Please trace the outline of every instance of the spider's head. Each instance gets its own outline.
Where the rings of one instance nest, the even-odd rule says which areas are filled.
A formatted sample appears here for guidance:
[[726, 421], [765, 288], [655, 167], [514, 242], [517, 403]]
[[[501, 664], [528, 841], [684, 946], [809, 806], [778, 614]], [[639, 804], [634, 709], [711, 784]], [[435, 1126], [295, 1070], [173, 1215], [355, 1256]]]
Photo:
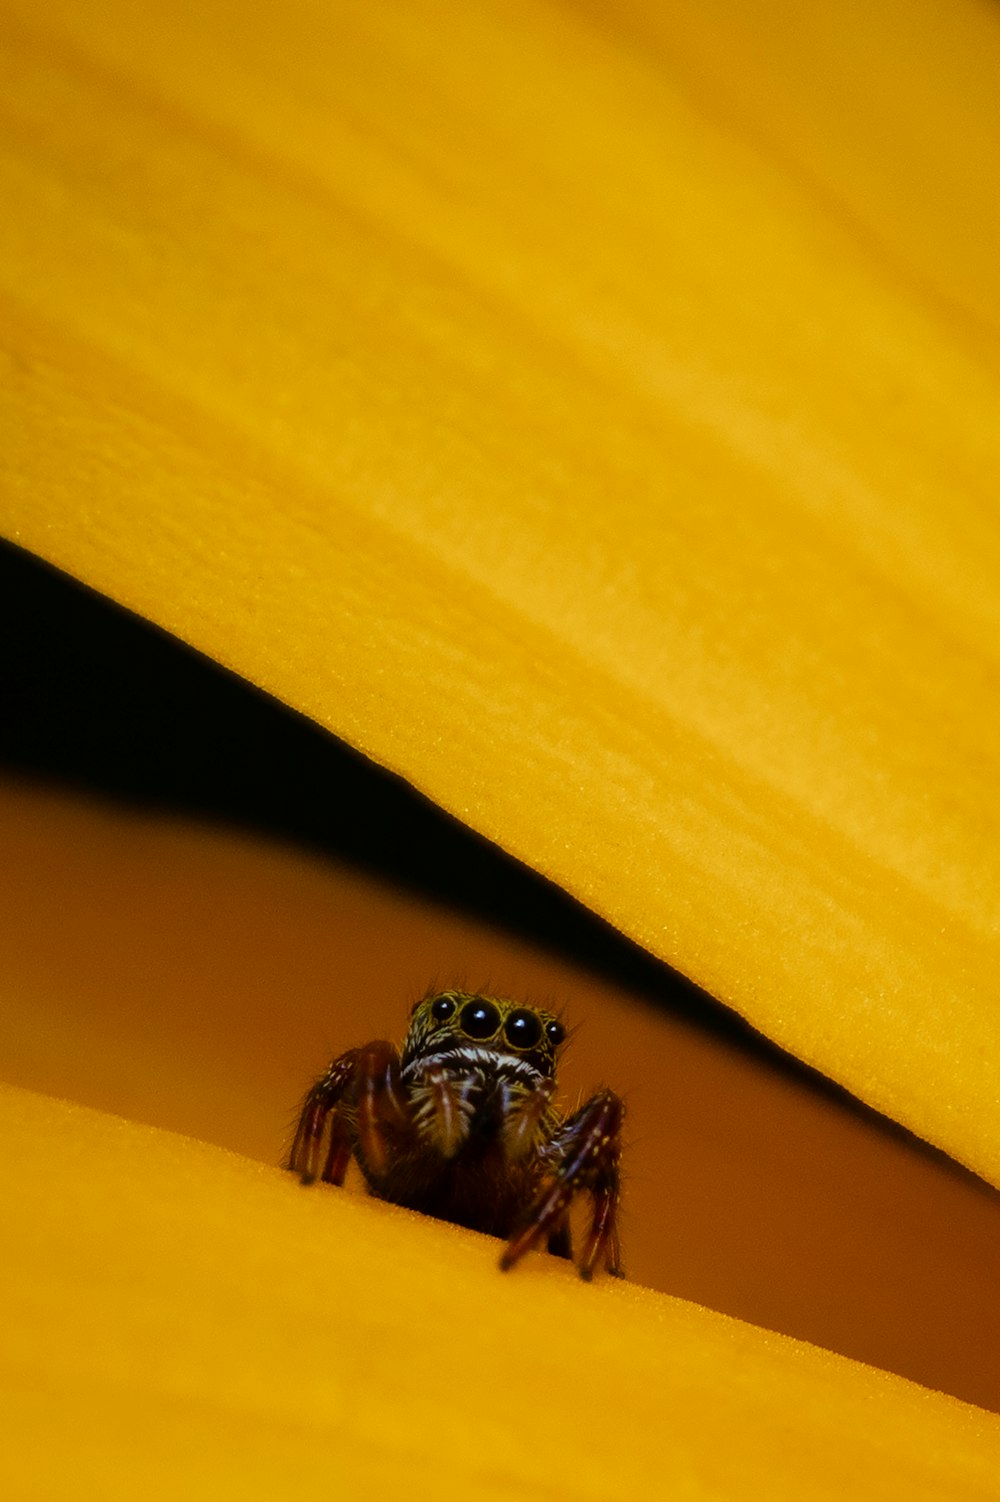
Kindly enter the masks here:
[[429, 995], [417, 1003], [413, 1009], [403, 1051], [404, 1063], [428, 1054], [473, 1047], [524, 1060], [546, 1078], [554, 1075], [558, 1048], [566, 1036], [562, 1023], [552, 1013], [503, 999], [451, 990]]

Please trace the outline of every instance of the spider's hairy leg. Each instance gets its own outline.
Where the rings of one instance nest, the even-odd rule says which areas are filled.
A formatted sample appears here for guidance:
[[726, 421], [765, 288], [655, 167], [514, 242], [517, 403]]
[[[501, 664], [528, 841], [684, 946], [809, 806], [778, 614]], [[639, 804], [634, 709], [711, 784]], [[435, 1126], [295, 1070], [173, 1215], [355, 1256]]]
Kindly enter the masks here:
[[325, 1073], [312, 1087], [303, 1104], [296, 1132], [285, 1166], [299, 1175], [304, 1185], [316, 1180], [322, 1140], [327, 1121], [333, 1111], [330, 1146], [323, 1172], [323, 1179], [338, 1185], [342, 1183], [350, 1157], [350, 1149], [344, 1117], [339, 1105], [355, 1076], [360, 1050], [352, 1049], [332, 1061]]
[[618, 1197], [617, 1180], [613, 1185], [608, 1183], [593, 1191], [593, 1213], [591, 1225], [578, 1265], [580, 1276], [588, 1281], [592, 1278], [597, 1263], [603, 1254], [607, 1270], [612, 1276], [625, 1277], [621, 1262], [621, 1252], [616, 1220]]
[[386, 1171], [389, 1161], [387, 1134], [394, 1134], [411, 1127], [411, 1113], [402, 1081], [399, 1052], [393, 1044], [380, 1040], [359, 1048], [355, 1074], [356, 1128], [359, 1154], [372, 1174], [380, 1178]]
[[612, 1275], [623, 1276], [616, 1220], [620, 1188], [618, 1166], [624, 1105], [614, 1093], [605, 1089], [594, 1096], [565, 1122], [554, 1136], [549, 1153], [554, 1165], [528, 1212], [524, 1225], [510, 1240], [501, 1257], [499, 1266], [506, 1271], [546, 1236], [556, 1235], [564, 1223], [572, 1200], [579, 1191], [589, 1191], [593, 1202], [592, 1223], [578, 1266], [581, 1277], [589, 1281], [602, 1256]]
[[374, 1175], [384, 1173], [388, 1158], [385, 1132], [410, 1126], [410, 1113], [401, 1081], [399, 1054], [392, 1043], [377, 1041], [348, 1051], [334, 1060], [306, 1097], [286, 1166], [308, 1184], [317, 1178], [324, 1134], [329, 1129], [329, 1144], [320, 1178], [339, 1187], [343, 1182], [355, 1145]]

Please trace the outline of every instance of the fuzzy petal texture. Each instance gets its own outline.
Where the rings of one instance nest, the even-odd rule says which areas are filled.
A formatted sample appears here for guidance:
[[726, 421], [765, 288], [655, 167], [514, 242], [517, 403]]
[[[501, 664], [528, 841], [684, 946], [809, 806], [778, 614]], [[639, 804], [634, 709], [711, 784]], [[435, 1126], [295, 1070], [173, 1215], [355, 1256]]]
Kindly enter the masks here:
[[0, 1257], [6, 1287], [18, 1290], [5, 1315], [0, 1384], [8, 1433], [0, 1465], [7, 1497], [61, 1499], [274, 1498], [404, 1496], [416, 1499], [598, 1498], [664, 1494], [684, 1502], [721, 1497], [831, 1499], [861, 1495], [902, 1502], [978, 1502], [998, 1496], [1000, 1418], [819, 1350], [625, 1284], [583, 1287], [568, 1269], [538, 1255], [509, 1278], [497, 1274], [486, 1239], [333, 1191], [303, 1192], [290, 1177], [184, 1138], [6, 1087], [0, 1091], [0, 1185], [9, 1226]]

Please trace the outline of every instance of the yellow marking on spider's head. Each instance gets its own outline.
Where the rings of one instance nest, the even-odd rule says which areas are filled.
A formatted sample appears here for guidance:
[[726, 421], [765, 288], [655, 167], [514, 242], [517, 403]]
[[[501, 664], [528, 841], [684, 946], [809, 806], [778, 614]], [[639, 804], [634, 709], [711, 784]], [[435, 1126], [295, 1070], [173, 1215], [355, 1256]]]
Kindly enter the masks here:
[[545, 1077], [554, 1075], [557, 1052], [566, 1035], [564, 1025], [550, 1012], [506, 999], [455, 990], [431, 993], [414, 1006], [403, 1051], [404, 1061], [444, 1049], [483, 1048], [500, 1055], [523, 1060]]

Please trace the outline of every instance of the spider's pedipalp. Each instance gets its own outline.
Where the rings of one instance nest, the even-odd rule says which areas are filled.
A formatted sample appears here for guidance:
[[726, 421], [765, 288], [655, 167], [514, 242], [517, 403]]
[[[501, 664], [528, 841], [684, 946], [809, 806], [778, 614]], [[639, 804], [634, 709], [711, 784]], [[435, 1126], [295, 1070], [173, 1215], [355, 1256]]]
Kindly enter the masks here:
[[509, 1087], [506, 1097], [502, 1134], [505, 1153], [509, 1161], [518, 1162], [538, 1151], [541, 1143], [546, 1137], [556, 1081], [550, 1078], [542, 1078], [531, 1089], [519, 1091], [516, 1095]]
[[416, 1125], [425, 1140], [430, 1141], [446, 1160], [454, 1159], [468, 1137], [474, 1108], [474, 1098], [478, 1081], [474, 1074], [456, 1074], [442, 1062], [428, 1061], [414, 1070], [409, 1088]]

